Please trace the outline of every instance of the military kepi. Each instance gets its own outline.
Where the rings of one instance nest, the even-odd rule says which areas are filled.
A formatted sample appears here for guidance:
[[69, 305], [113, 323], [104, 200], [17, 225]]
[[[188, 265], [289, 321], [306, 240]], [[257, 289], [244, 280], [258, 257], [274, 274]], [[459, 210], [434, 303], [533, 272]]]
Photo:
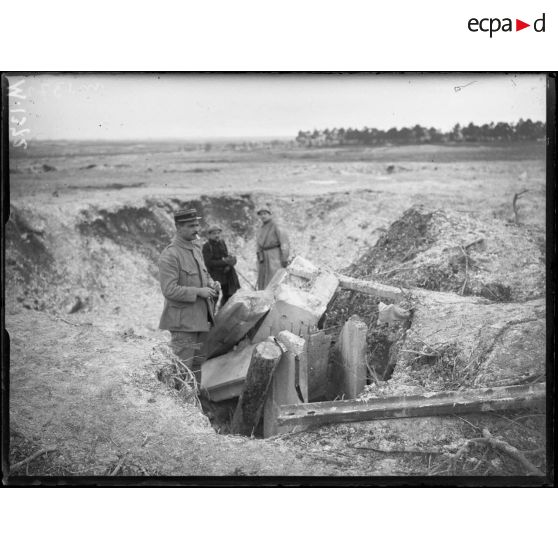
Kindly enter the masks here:
[[174, 220], [176, 224], [180, 224], [192, 222], [198, 222], [202, 219], [198, 214], [196, 208], [192, 208], [188, 209], [183, 209], [178, 211], [174, 213]]

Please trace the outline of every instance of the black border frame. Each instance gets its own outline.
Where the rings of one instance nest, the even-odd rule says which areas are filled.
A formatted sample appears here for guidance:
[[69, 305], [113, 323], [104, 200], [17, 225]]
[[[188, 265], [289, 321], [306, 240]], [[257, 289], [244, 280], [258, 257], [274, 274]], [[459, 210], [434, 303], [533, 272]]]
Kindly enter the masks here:
[[555, 415], [556, 389], [554, 376], [555, 364], [556, 276], [556, 220], [557, 136], [556, 105], [557, 99], [557, 72], [545, 71], [528, 71], [512, 72], [506, 71], [482, 72], [468, 71], [448, 72], [442, 71], [422, 72], [418, 71], [376, 72], [227, 72], [226, 75], [393, 75], [534, 74], [545, 75], [547, 84], [546, 105], [546, 280], [546, 318], [547, 340], [546, 348], [547, 374], [546, 382], [547, 388], [546, 414], [547, 424], [547, 474], [543, 477], [528, 476], [478, 477], [450, 476], [439, 477], [411, 476], [407, 477], [399, 476], [390, 477], [380, 476], [343, 477], [281, 476], [228, 477], [210, 476], [142, 477], [72, 476], [68, 477], [42, 476], [9, 476], [9, 360], [10, 342], [8, 333], [5, 328], [5, 228], [10, 213], [9, 164], [9, 123], [8, 78], [12, 75], [61, 75], [76, 74], [131, 75], [138, 74], [221, 75], [226, 72], [112, 72], [10, 71], [1, 74], [1, 99], [2, 105], [0, 147], [2, 229], [1, 308], [2, 334], [1, 344], [2, 354], [1, 389], [1, 446], [2, 482], [4, 486], [15, 487], [29, 486], [56, 487], [290, 487], [549, 487], [556, 486], [555, 471], [556, 419]]

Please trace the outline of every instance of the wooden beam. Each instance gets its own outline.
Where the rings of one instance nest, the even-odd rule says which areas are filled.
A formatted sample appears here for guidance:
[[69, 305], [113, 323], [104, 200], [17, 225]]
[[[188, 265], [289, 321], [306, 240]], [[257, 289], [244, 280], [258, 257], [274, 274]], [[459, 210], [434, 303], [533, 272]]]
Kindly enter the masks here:
[[282, 356], [282, 350], [274, 341], [264, 341], [257, 344], [253, 352], [246, 379], [244, 389], [239, 398], [237, 406], [231, 422], [231, 433], [250, 436], [257, 426], [262, 413], [267, 392], [274, 372]]
[[420, 395], [375, 398], [367, 401], [349, 400], [291, 405], [284, 405], [279, 408], [277, 424], [293, 426], [297, 424], [311, 425], [331, 423], [350, 422], [398, 418], [473, 413], [537, 407], [544, 409], [546, 400], [546, 383], [538, 383], [533, 385], [500, 387], [465, 390], [456, 392], [443, 392]]
[[[404, 295], [401, 289], [387, 285], [372, 281], [366, 280], [355, 279], [345, 275], [339, 274], [335, 274], [339, 282], [339, 288], [363, 293], [372, 296], [395, 302], [399, 302], [404, 299]], [[309, 280], [313, 278], [313, 274], [302, 269], [296, 268], [290, 271], [292, 274]]]
[[361, 280], [342, 275], [337, 275], [339, 282], [339, 287], [343, 289], [350, 290], [376, 297], [393, 302], [400, 302], [405, 298], [402, 290], [398, 288], [371, 281]]

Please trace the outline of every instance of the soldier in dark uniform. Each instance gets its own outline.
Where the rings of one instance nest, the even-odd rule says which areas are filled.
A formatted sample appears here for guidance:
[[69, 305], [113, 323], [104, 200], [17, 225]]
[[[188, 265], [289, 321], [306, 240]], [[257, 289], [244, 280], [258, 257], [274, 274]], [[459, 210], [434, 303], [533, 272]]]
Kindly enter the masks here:
[[195, 209], [185, 209], [174, 214], [176, 234], [172, 241], [163, 251], [159, 259], [159, 276], [161, 289], [165, 299], [163, 311], [159, 325], [160, 329], [169, 330], [171, 335], [170, 348], [194, 373], [198, 381], [200, 380], [200, 367], [203, 360], [202, 347], [208, 332], [214, 320], [214, 303], [218, 297], [220, 285], [212, 279], [206, 268], [199, 241], [200, 220]]
[[224, 305], [227, 301], [240, 287], [239, 280], [234, 266], [237, 260], [234, 256], [229, 255], [228, 249], [225, 242], [220, 237], [222, 230], [219, 226], [212, 226], [207, 229], [208, 240], [204, 245], [202, 250], [206, 266], [212, 278], [220, 283], [223, 295], [222, 304]]

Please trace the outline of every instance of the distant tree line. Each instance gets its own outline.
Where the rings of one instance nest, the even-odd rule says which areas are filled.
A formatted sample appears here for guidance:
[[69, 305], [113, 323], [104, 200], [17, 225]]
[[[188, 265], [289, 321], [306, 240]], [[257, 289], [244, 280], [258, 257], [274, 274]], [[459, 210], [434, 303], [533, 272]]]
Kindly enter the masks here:
[[464, 127], [456, 123], [450, 132], [443, 132], [433, 127], [428, 128], [417, 124], [413, 128], [405, 127], [399, 128], [393, 127], [386, 131], [368, 127], [360, 129], [348, 128], [337, 128], [308, 131], [299, 131], [295, 141], [302, 146], [374, 145], [395, 144], [417, 144], [455, 142], [480, 142], [503, 141], [536, 140], [544, 138], [546, 133], [545, 122], [520, 119], [516, 124], [503, 122], [477, 125], [472, 122]]

